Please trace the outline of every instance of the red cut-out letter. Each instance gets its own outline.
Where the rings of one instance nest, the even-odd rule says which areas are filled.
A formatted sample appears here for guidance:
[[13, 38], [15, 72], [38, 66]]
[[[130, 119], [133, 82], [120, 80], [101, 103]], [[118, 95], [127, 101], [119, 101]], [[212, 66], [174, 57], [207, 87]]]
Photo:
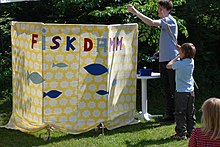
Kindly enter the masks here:
[[36, 41], [35, 38], [38, 38], [38, 34], [32, 34], [32, 41], [31, 48], [33, 49], [34, 44], [37, 43], [37, 39]]
[[84, 51], [91, 51], [93, 47], [93, 43], [91, 39], [87, 38], [84, 38]]

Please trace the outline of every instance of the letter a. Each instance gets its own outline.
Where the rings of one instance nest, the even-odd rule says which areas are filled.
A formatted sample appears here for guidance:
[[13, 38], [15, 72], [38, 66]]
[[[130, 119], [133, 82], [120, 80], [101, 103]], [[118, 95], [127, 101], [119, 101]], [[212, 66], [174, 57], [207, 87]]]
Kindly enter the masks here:
[[107, 52], [107, 38], [97, 38], [97, 52], [99, 52], [99, 49], [103, 47], [104, 48], [104, 52]]

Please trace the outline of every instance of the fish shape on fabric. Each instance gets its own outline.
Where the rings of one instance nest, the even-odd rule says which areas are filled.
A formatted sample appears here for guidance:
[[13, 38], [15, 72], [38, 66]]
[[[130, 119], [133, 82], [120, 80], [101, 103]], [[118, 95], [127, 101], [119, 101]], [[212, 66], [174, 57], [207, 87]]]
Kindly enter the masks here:
[[114, 79], [112, 83], [112, 87], [116, 85], [117, 83], [117, 79]]
[[55, 98], [59, 97], [62, 93], [62, 92], [56, 90], [52, 90], [48, 92], [43, 92], [43, 97], [46, 97], [47, 96], [51, 98]]
[[58, 64], [53, 63], [52, 66], [52, 67], [56, 67], [63, 68], [68, 67], [68, 65], [64, 63], [56, 63]]
[[84, 67], [85, 70], [91, 74], [96, 76], [99, 75], [103, 74], [109, 71], [108, 70], [105, 66], [101, 65], [103, 64], [98, 64], [94, 63], [96, 64], [91, 64]]
[[32, 72], [30, 75], [28, 71], [27, 70], [27, 80], [29, 81], [30, 80], [35, 84], [39, 84], [43, 82], [44, 80], [41, 75], [37, 72]]
[[17, 36], [21, 35], [22, 33], [21, 32], [17, 32]]
[[101, 95], [105, 95], [109, 93], [110, 92], [108, 92], [104, 90], [100, 90], [96, 92], [97, 94]]

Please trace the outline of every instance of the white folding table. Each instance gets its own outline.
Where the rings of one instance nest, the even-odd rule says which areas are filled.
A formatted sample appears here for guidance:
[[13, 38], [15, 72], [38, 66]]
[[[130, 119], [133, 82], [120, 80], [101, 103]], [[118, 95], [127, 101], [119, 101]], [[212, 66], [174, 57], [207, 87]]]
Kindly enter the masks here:
[[137, 79], [141, 79], [142, 93], [142, 112], [139, 112], [139, 114], [138, 118], [143, 118], [148, 121], [150, 120], [150, 118], [158, 117], [162, 117], [164, 115], [152, 115], [148, 113], [148, 105], [147, 90], [147, 80], [149, 79], [153, 79], [160, 78], [160, 73], [156, 73], [152, 72], [151, 76], [143, 76], [137, 75]]

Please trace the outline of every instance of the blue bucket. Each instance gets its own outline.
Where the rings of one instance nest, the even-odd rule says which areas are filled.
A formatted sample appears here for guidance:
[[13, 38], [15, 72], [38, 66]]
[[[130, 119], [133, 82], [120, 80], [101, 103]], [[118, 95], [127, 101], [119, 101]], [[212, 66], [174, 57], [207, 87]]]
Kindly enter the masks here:
[[141, 69], [139, 70], [140, 76], [151, 76], [152, 70], [151, 68], [144, 68], [146, 69]]

